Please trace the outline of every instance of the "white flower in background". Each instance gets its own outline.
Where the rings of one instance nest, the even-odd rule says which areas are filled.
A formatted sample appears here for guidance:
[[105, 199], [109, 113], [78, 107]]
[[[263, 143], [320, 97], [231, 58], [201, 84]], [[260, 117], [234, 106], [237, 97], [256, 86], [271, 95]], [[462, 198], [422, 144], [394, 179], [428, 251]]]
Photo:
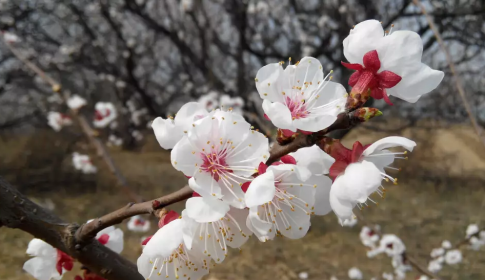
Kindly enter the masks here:
[[305, 132], [315, 132], [323, 129], [335, 122], [337, 115], [343, 111], [347, 94], [345, 88], [340, 84], [329, 81], [329, 74], [324, 78], [321, 64], [317, 59], [310, 57], [305, 57], [296, 65], [289, 65], [284, 70], [280, 63], [275, 63], [269, 64], [261, 68], [258, 72], [255, 79], [258, 92], [263, 101], [263, 109], [265, 113], [275, 126], [285, 130], [290, 134], [299, 130]]
[[391, 181], [397, 184], [397, 179], [392, 177], [386, 173], [385, 169], [398, 169], [390, 166], [396, 158], [401, 158], [408, 151], [396, 153], [390, 152], [387, 148], [398, 147], [402, 147], [410, 151], [412, 151], [416, 143], [406, 138], [394, 136], [381, 139], [370, 145], [364, 147], [360, 142], [355, 142], [352, 150], [346, 148], [340, 144], [334, 144], [331, 154], [336, 160], [330, 169], [330, 176], [335, 178], [330, 194], [330, 201], [332, 208], [341, 221], [353, 217], [352, 209], [357, 205], [366, 203], [372, 193], [377, 192], [381, 197], [383, 193], [380, 189], [382, 180]]
[[442, 265], [440, 261], [438, 260], [434, 260], [430, 261], [427, 268], [430, 272], [435, 273], [439, 272], [442, 268]]
[[21, 42], [21, 39], [16, 35], [12, 33], [3, 31], [3, 36], [4, 40], [8, 43], [14, 43]]
[[103, 128], [107, 126], [117, 118], [117, 112], [115, 107], [112, 103], [106, 102], [97, 102], [95, 105], [95, 116], [94, 120], [93, 125], [98, 128]]
[[234, 248], [240, 248], [248, 239], [252, 232], [246, 227], [246, 221], [248, 214], [248, 210], [232, 208], [227, 204], [222, 201], [212, 197], [191, 197], [186, 202], [186, 208], [182, 213], [182, 219], [185, 224], [183, 229], [184, 233], [184, 242], [188, 249], [201, 250], [206, 256], [210, 257], [217, 263], [221, 263], [227, 255], [228, 251], [228, 246]]
[[78, 110], [79, 109], [87, 104], [86, 100], [78, 95], [72, 95], [67, 101], [67, 105], [70, 109], [74, 110]]
[[393, 234], [384, 234], [380, 240], [379, 245], [379, 247], [375, 249], [376, 253], [377, 254], [382, 252], [387, 254], [387, 256], [391, 257], [401, 255], [405, 252], [406, 248], [404, 244], [400, 238]]
[[40, 239], [32, 239], [29, 243], [26, 253], [33, 257], [24, 263], [23, 268], [26, 271], [35, 278], [39, 280], [61, 279], [65, 271], [70, 271], [73, 267], [73, 259], [68, 255], [57, 249]]
[[462, 260], [462, 255], [460, 250], [456, 249], [455, 249], [447, 252], [445, 256], [445, 261], [448, 265], [452, 265], [460, 263]]
[[181, 140], [183, 136], [187, 134], [188, 130], [193, 127], [194, 122], [202, 118], [206, 117], [208, 113], [204, 106], [196, 102], [189, 102], [182, 106], [174, 118], [170, 117], [165, 119], [158, 117], [152, 122], [151, 126], [153, 129], [158, 142], [163, 149], [173, 149], [176, 144]]
[[474, 236], [469, 239], [470, 246], [472, 250], [478, 250], [483, 246], [485, 245], [485, 239], [481, 238], [478, 238]]
[[110, 145], [117, 146], [121, 146], [123, 143], [123, 139], [113, 134], [111, 134], [108, 138], [108, 144]]
[[88, 155], [85, 155], [74, 152], [72, 156], [72, 160], [74, 168], [81, 171], [85, 174], [90, 174], [95, 173], [97, 172], [97, 168], [93, 165]]
[[142, 141], [143, 139], [143, 134], [138, 130], [133, 130], [131, 134], [133, 138], [137, 141]]
[[430, 278], [429, 277], [425, 275], [423, 275], [419, 276], [416, 280], [430, 280]]
[[430, 255], [432, 258], [436, 258], [444, 255], [445, 253], [445, 249], [441, 247], [439, 248], [435, 248], [431, 251]]
[[130, 231], [139, 232], [147, 232], [150, 228], [150, 221], [143, 219], [141, 216], [137, 215], [132, 217], [131, 217], [127, 224], [127, 226]]
[[206, 110], [211, 111], [216, 109], [219, 105], [218, 97], [218, 93], [214, 91], [210, 91], [208, 94], [202, 96], [198, 99], [198, 103], [202, 104], [204, 106]]
[[466, 230], [466, 237], [468, 238], [472, 236], [473, 235], [477, 234], [480, 230], [477, 224], [472, 224], [468, 225], [468, 226]]
[[394, 280], [394, 274], [392, 273], [383, 273], [382, 276], [383, 279], [388, 280]]
[[220, 103], [219, 101], [222, 110], [231, 110], [236, 113], [242, 115], [243, 115], [244, 100], [240, 97], [235, 97], [233, 98], [228, 95], [222, 95], [220, 98]]
[[252, 179], [248, 178], [256, 172], [259, 164], [267, 159], [269, 155], [268, 140], [263, 134], [250, 129], [250, 124], [245, 121], [243, 117], [235, 113], [216, 110], [209, 116], [191, 123], [191, 128], [175, 146], [171, 153], [171, 162], [175, 169], [182, 171], [185, 175], [190, 177], [189, 186], [202, 196], [211, 196], [221, 199], [232, 206], [238, 208], [245, 208], [244, 194], [241, 188], [242, 184]]
[[353, 267], [349, 269], [348, 273], [348, 277], [351, 279], [363, 279], [363, 275], [361, 271], [357, 268], [355, 267]]
[[376, 248], [376, 242], [378, 242], [380, 237], [379, 236], [376, 231], [375, 231], [369, 227], [365, 226], [363, 226], [361, 230], [359, 235], [360, 239], [364, 246], [368, 247], [373, 249]]
[[106, 80], [108, 80], [110, 82], [115, 82], [116, 78], [112, 75], [111, 74], [107, 74], [106, 76]]
[[304, 280], [308, 279], [308, 275], [309, 276], [307, 272], [301, 272], [298, 274], [298, 278]]
[[269, 5], [264, 1], [258, 1], [256, 5], [256, 12], [262, 15], [268, 15], [269, 11]]
[[398, 254], [393, 256], [392, 257], [392, 265], [394, 268], [394, 272], [396, 276], [397, 279], [405, 279], [406, 273], [407, 272], [412, 270], [412, 267], [404, 262], [404, 258], [402, 254]]
[[[97, 233], [96, 238], [99, 242], [118, 254], [122, 252], [124, 247], [124, 242], [123, 240], [124, 234], [122, 230], [113, 226], [104, 229]], [[87, 221], [87, 223], [93, 222], [92, 218], [91, 220]]]
[[442, 245], [441, 243], [442, 248], [447, 249], [451, 249], [452, 247], [452, 245], [450, 241], [446, 240], [442, 241]]
[[72, 125], [72, 121], [70, 117], [61, 113], [57, 112], [52, 112], [52, 111], [48, 113], [47, 117], [48, 121], [48, 125], [56, 131], [61, 131], [62, 127]]
[[366, 20], [356, 25], [350, 32], [343, 42], [344, 54], [349, 63], [341, 62], [345, 67], [357, 71], [349, 78], [349, 85], [353, 87], [352, 91], [356, 93], [363, 93], [370, 89], [372, 97], [379, 99], [384, 98], [387, 103], [392, 104], [389, 99], [390, 94], [406, 101], [414, 103], [423, 95], [435, 89], [440, 83], [444, 75], [442, 71], [434, 70], [421, 62], [423, 47], [422, 40], [417, 32], [407, 31], [394, 31], [386, 36], [380, 22], [376, 20]]
[[317, 176], [312, 176], [307, 168], [298, 166], [291, 164], [282, 164], [275, 166], [269, 166], [265, 172], [254, 179], [250, 184], [246, 192], [245, 197], [247, 207], [249, 207], [248, 226], [262, 242], [273, 239], [278, 234], [294, 239], [302, 238], [307, 232], [310, 226], [310, 215], [315, 213], [314, 205], [323, 204], [328, 204], [328, 196], [316, 197], [316, 187], [326, 187], [317, 185], [320, 183]]
[[139, 273], [146, 279], [156, 280], [157, 279], [186, 279], [197, 280], [209, 273], [210, 258], [204, 255], [199, 249], [193, 248], [190, 251], [184, 243], [184, 232], [183, 234], [184, 222], [182, 219], [175, 219], [158, 230], [155, 234], [144, 247], [142, 255], [138, 258], [137, 263]]
[[337, 280], [339, 279], [335, 276], [331, 276], [330, 279], [331, 280]]

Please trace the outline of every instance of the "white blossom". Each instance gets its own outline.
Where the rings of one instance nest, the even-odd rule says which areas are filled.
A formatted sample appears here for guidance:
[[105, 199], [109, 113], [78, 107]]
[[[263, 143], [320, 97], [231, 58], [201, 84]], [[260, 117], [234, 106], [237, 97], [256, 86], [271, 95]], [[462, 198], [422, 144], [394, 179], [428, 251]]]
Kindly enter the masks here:
[[97, 102], [95, 105], [95, 118], [93, 124], [95, 127], [99, 128], [103, 128], [107, 126], [117, 118], [117, 112], [115, 107], [112, 103], [106, 102]]
[[132, 217], [131, 217], [127, 224], [127, 226], [130, 231], [139, 232], [147, 232], [150, 228], [150, 221], [143, 219], [141, 216], [137, 215]]
[[48, 121], [48, 125], [56, 131], [60, 131], [64, 126], [67, 126], [72, 125], [72, 121], [70, 117], [61, 113], [57, 112], [49, 112], [47, 116]]
[[348, 277], [351, 279], [359, 279], [357, 280], [363, 279], [363, 275], [361, 271], [357, 268], [355, 267], [353, 267], [349, 269], [348, 273]]
[[460, 250], [456, 249], [448, 251], [447, 252], [445, 256], [445, 262], [449, 265], [457, 264], [461, 262], [462, 260], [462, 255]]
[[263, 109], [267, 116], [276, 127], [287, 130], [289, 134], [298, 130], [306, 132], [315, 132], [323, 129], [331, 125], [336, 119], [338, 114], [343, 111], [347, 94], [345, 88], [340, 84], [329, 81], [330, 73], [324, 78], [321, 63], [317, 59], [310, 57], [305, 57], [296, 65], [289, 65], [284, 70], [280, 63], [275, 63], [269, 64], [261, 68], [258, 72], [255, 79], [258, 92], [263, 101]]
[[341, 63], [346, 67], [357, 71], [349, 78], [349, 84], [353, 87], [353, 91], [361, 93], [370, 88], [372, 92], [372, 96], [377, 99], [384, 99], [391, 104], [388, 96], [392, 95], [409, 102], [415, 103], [420, 97], [436, 88], [440, 83], [444, 75], [442, 71], [434, 70], [421, 62], [423, 47], [422, 40], [417, 32], [407, 31], [394, 31], [386, 36], [381, 23], [376, 20], [366, 20], [356, 25], [350, 32], [343, 42], [343, 52], [349, 63]]
[[78, 95], [72, 95], [67, 101], [67, 105], [70, 109], [74, 110], [78, 110], [79, 109], [87, 104], [86, 100]]

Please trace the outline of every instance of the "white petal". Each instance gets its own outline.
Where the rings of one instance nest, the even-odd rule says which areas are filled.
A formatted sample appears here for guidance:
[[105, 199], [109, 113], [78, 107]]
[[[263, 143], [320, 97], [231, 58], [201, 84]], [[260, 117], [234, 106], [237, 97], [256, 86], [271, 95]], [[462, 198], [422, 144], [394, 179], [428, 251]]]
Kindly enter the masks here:
[[384, 35], [384, 31], [380, 22], [376, 20], [367, 20], [358, 24], [351, 30], [349, 35], [343, 40], [344, 54], [345, 56], [350, 63], [357, 63], [363, 65], [363, 56], [368, 52], [375, 49]]
[[219, 180], [219, 184], [221, 191], [222, 196], [221, 198], [223, 202], [228, 204], [233, 207], [240, 209], [242, 209], [246, 207], [246, 205], [244, 199], [245, 195], [241, 188], [238, 184], [235, 183], [230, 185], [223, 180]]
[[388, 150], [381, 150], [383, 151], [378, 151], [374, 152], [371, 156], [368, 156], [364, 157], [365, 160], [373, 163], [381, 172], [385, 173], [385, 167], [389, 166], [394, 162], [395, 156], [393, 153]]
[[226, 215], [230, 208], [228, 205], [220, 200], [209, 197], [191, 197], [186, 202], [186, 207], [187, 215], [194, 220], [199, 223], [204, 223], [217, 221]]
[[177, 113], [174, 119], [175, 124], [181, 128], [182, 132], [190, 129], [195, 121], [208, 115], [207, 111], [203, 105], [197, 102], [188, 102], [181, 107]]
[[331, 193], [339, 198], [341, 200], [347, 200], [353, 203], [358, 202], [362, 203], [366, 201], [368, 196], [377, 190], [380, 185], [381, 185], [382, 177], [380, 170], [373, 164], [364, 160], [363, 162], [350, 164], [346, 169], [344, 174], [337, 177], [332, 186]]
[[267, 65], [263, 67], [257, 72], [256, 79], [256, 87], [261, 98], [265, 100], [278, 101], [282, 100], [280, 89], [279, 81], [284, 74], [282, 66], [278, 63], [273, 63]]
[[203, 161], [199, 152], [191, 143], [188, 138], [185, 136], [176, 144], [171, 152], [171, 160], [172, 164], [175, 169], [183, 172], [187, 176], [194, 176], [195, 173], [198, 172], [199, 168], [203, 163]]
[[387, 89], [387, 93], [409, 102], [414, 103], [419, 99], [421, 95], [425, 94], [435, 89], [441, 82], [445, 74], [441, 71], [435, 70], [426, 65], [421, 63], [421, 64], [416, 65], [408, 75], [404, 76], [402, 80], [395, 86], [393, 88]]
[[39, 257], [34, 257], [24, 263], [23, 268], [26, 271], [37, 279], [40, 280], [50, 280], [53, 275], [56, 270], [56, 259], [51, 259]]
[[250, 208], [249, 214], [247, 219], [247, 223], [246, 223], [249, 229], [257, 236], [260, 241], [264, 242], [268, 239], [273, 239], [275, 235], [274, 231], [270, 232], [269, 231], [273, 226], [274, 225], [266, 221], [261, 220], [257, 213], [257, 207], [252, 207], [254, 208]]
[[394, 147], [402, 147], [408, 150], [408, 151], [412, 151], [416, 144], [415, 142], [406, 138], [397, 136], [390, 136], [392, 137], [387, 137], [379, 140], [372, 144], [364, 150], [364, 151], [362, 155], [364, 156], [368, 156], [378, 151]]
[[315, 146], [300, 149], [295, 152], [290, 154], [290, 155], [294, 157], [297, 162], [297, 166], [302, 166], [308, 168], [312, 174], [318, 175], [323, 174], [328, 174], [330, 166], [335, 162], [335, 159], [330, 156], [326, 153], [318, 146], [314, 145]]
[[234, 235], [230, 241], [226, 241], [229, 246], [233, 248], [239, 248], [247, 241], [249, 237], [252, 233], [246, 224], [246, 221], [249, 213], [248, 209], [240, 209], [232, 208], [228, 213], [228, 217], [230, 216], [231, 221], [228, 222], [230, 226], [232, 231], [234, 231]]
[[26, 253], [33, 256], [52, 257], [56, 257], [57, 253], [56, 249], [49, 244], [40, 239], [34, 238], [29, 242], [28, 247]]
[[381, 39], [379, 46], [377, 49], [378, 54], [381, 65], [380, 71], [388, 70], [403, 77], [412, 73], [416, 66], [420, 64], [423, 50], [423, 45], [421, 37], [416, 32], [404, 30], [393, 31], [392, 34]]
[[[138, 272], [145, 278], [143, 279], [148, 279], [150, 274], [153, 270], [153, 266], [154, 266], [151, 262], [150, 257], [148, 257], [148, 255], [142, 253], [138, 259], [137, 260], [137, 264]], [[158, 275], [155, 273], [153, 273], [153, 275]]]
[[349, 201], [347, 200], [340, 200], [337, 196], [332, 193], [333, 187], [330, 192], [330, 204], [334, 212], [339, 218], [341, 222], [346, 219], [349, 219], [353, 217], [353, 213], [352, 211], [355, 205]]
[[316, 115], [312, 114], [307, 117], [293, 120], [293, 125], [298, 129], [303, 131], [316, 132], [326, 128], [332, 124], [334, 123], [337, 118], [335, 114], [335, 116], [329, 115]]
[[164, 257], [162, 258], [169, 257], [172, 253], [183, 241], [183, 232], [182, 234], [183, 223], [181, 219], [176, 219], [158, 230], [155, 234], [146, 245], [143, 250], [143, 254], [146, 254], [149, 258]]
[[305, 182], [311, 176], [311, 172], [307, 168], [303, 166], [294, 165], [290, 164], [281, 164], [276, 166], [269, 166], [267, 170], [274, 173], [275, 180], [281, 180], [281, 178], [285, 178], [282, 180], [286, 182], [291, 182], [300, 183]]
[[192, 245], [195, 237], [198, 232], [199, 227], [201, 223], [198, 223], [187, 215], [187, 209], [183, 210], [181, 214], [182, 216], [183, 226], [182, 230], [183, 234], [183, 238], [185, 245], [189, 250], [192, 249]]
[[291, 113], [287, 106], [281, 103], [277, 102], [272, 102], [268, 100], [263, 100], [263, 109], [266, 114], [270, 119], [273, 124], [274, 125], [279, 128], [286, 129], [290, 129], [294, 131], [292, 124], [292, 118]]
[[124, 245], [123, 242], [123, 238], [124, 234], [122, 230], [118, 228], [108, 234], [109, 236], [109, 238], [107, 243], [105, 246], [117, 253], [121, 253], [123, 250]]
[[331, 179], [326, 176], [318, 176], [317, 179], [319, 182], [316, 189], [314, 208], [313, 212], [317, 215], [325, 215], [332, 211], [332, 208], [330, 204], [330, 192], [332, 184], [332, 183]]
[[[307, 99], [323, 80], [323, 73], [322, 66], [319, 60], [315, 58], [311, 57], [303, 57], [300, 61], [296, 67], [291, 82], [287, 87], [292, 89], [294, 85], [295, 86], [301, 87], [304, 94], [302, 98]], [[286, 86], [284, 82], [282, 83]]]
[[250, 208], [256, 206], [261, 205], [270, 201], [274, 198], [275, 192], [274, 175], [272, 171], [267, 171], [267, 172], [259, 176], [252, 181], [245, 195], [246, 206]]
[[200, 172], [202, 173], [196, 173], [195, 176], [189, 179], [189, 185], [194, 191], [198, 193], [202, 196], [212, 196], [216, 198], [221, 198], [222, 196], [221, 189], [218, 183], [209, 174], [205, 172]]

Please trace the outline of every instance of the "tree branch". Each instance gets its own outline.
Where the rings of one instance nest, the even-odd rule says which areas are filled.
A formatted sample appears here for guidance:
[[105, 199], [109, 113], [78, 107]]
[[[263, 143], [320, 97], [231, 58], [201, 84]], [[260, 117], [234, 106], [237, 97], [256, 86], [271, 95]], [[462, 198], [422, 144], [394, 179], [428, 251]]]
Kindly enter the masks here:
[[139, 203], [130, 203], [124, 207], [103, 216], [95, 219], [91, 222], [83, 225], [78, 229], [75, 235], [77, 241], [81, 243], [88, 241], [96, 236], [98, 232], [110, 226], [121, 223], [124, 220], [133, 216], [143, 214], [152, 214], [157, 210], [170, 205], [187, 199], [191, 197], [194, 191], [187, 186], [186, 186], [177, 191], [167, 195], [150, 201]]
[[143, 277], [138, 273], [136, 265], [104, 246], [94, 239], [88, 240], [82, 248], [78, 246], [75, 237], [75, 233], [78, 228], [77, 224], [70, 224], [29, 200], [12, 186], [0, 177], [0, 225], [12, 228], [16, 228], [29, 233], [35, 237], [43, 240], [53, 246], [73, 257], [93, 271], [102, 277], [109, 280], [143, 280]]

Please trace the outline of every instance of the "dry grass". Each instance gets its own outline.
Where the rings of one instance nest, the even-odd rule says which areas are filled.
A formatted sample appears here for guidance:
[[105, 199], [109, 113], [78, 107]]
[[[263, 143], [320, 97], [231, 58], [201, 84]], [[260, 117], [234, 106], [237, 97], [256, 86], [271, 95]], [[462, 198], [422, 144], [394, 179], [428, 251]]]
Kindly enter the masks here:
[[[366, 223], [378, 223], [385, 232], [398, 234], [406, 244], [409, 253], [422, 263], [426, 264], [430, 250], [446, 239], [453, 242], [463, 238], [466, 226], [472, 222], [483, 222], [485, 195], [483, 172], [485, 168], [485, 155], [470, 128], [458, 126], [434, 131], [415, 129], [405, 130], [403, 134], [418, 139], [419, 146], [408, 161], [399, 163], [404, 167], [403, 174], [399, 174], [400, 186], [389, 185], [388, 196], [377, 205], [360, 211]], [[383, 256], [372, 259], [365, 258], [365, 248], [359, 243], [358, 234], [363, 221], [353, 228], [342, 228], [333, 214], [322, 217], [313, 217], [311, 232], [304, 238], [299, 240], [279, 239], [262, 244], [253, 237], [240, 251], [234, 249], [224, 263], [214, 268], [208, 279], [297, 279], [298, 272], [305, 271], [309, 273], [309, 279], [329, 279], [332, 274], [344, 280], [349, 267], [356, 266], [362, 270], [366, 279], [378, 276], [385, 271], [392, 271], [390, 260]], [[35, 139], [17, 138], [0, 144], [4, 148], [0, 149], [0, 174], [21, 187], [22, 191], [41, 202], [46, 198], [51, 198], [57, 208], [53, 211], [67, 220], [80, 223], [124, 205], [127, 201], [107, 172], [99, 163], [101, 170], [97, 176], [80, 176], [70, 168], [70, 157], [65, 155], [66, 151], [73, 151], [67, 139], [58, 139], [54, 133], [40, 133]], [[145, 198], [159, 196], [183, 186], [186, 182], [185, 176], [173, 170], [169, 161], [169, 154], [161, 151], [151, 139], [139, 153], [114, 151], [113, 156], [132, 185]], [[0, 233], [0, 279], [13, 280], [32, 279], [22, 271], [22, 264], [29, 258], [24, 252], [31, 237], [21, 231], [1, 228]], [[485, 279], [485, 254], [464, 249], [465, 262], [457, 266], [445, 268], [440, 275], [445, 279]], [[142, 235], [126, 231], [125, 248], [123, 255], [135, 261], [141, 250], [140, 241]], [[363, 144], [384, 135], [357, 129], [344, 142], [349, 143], [358, 138]], [[45, 143], [53, 143], [54, 139], [59, 142], [57, 147], [47, 148]], [[410, 272], [407, 279], [413, 279], [417, 275]], [[174, 206], [175, 211], [182, 208], [183, 204]], [[73, 279], [70, 274], [63, 279]], [[75, 149], [82, 150], [78, 143]], [[127, 225], [120, 225], [125, 230]]]

